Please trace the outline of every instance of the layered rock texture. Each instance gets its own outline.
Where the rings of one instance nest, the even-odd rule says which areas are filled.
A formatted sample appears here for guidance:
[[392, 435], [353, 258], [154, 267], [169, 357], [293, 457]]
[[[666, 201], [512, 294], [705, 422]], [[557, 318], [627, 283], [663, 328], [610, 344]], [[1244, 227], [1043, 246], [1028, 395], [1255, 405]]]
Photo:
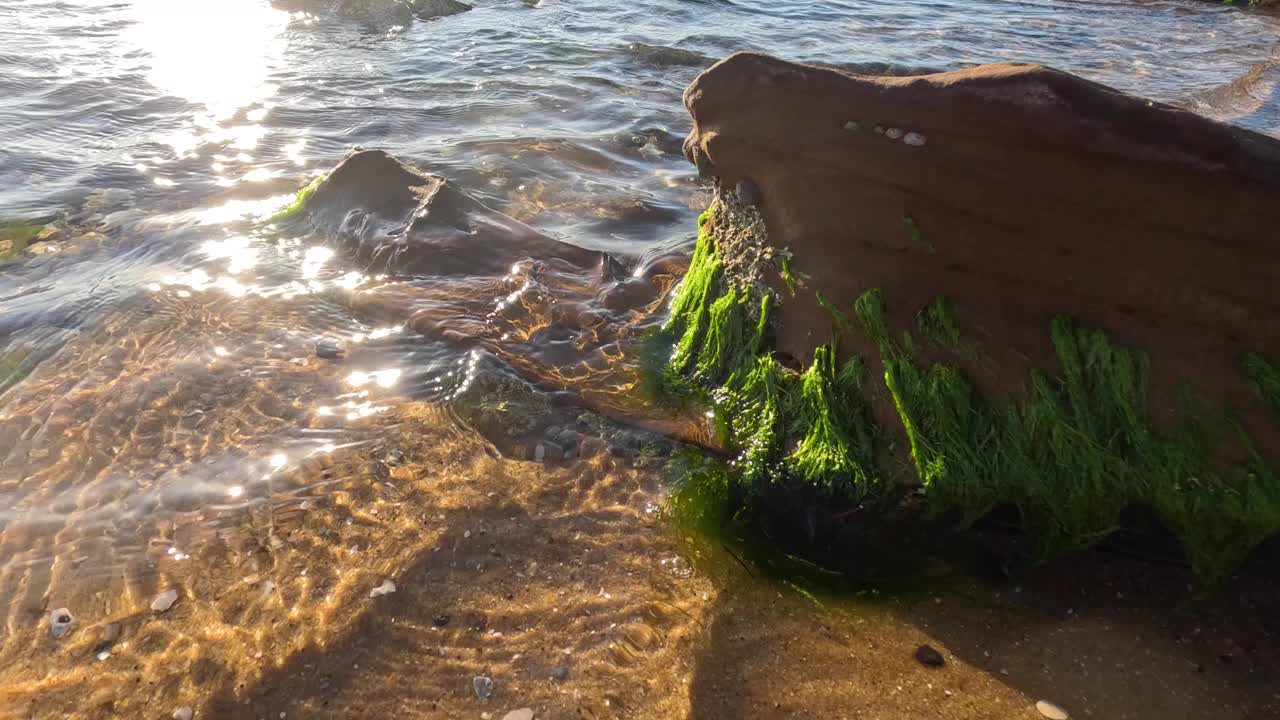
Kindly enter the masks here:
[[1255, 546], [1280, 532], [1280, 293], [1280, 142], [1040, 66], [1006, 64], [918, 77], [867, 77], [740, 53], [707, 70], [686, 90], [685, 101], [694, 122], [685, 155], [720, 188], [666, 333], [676, 348], [668, 374], [715, 388], [731, 443], [743, 451], [740, 498], [803, 490], [842, 516], [875, 500], [898, 504], [903, 485], [922, 488], [930, 512], [970, 523], [1001, 504], [1017, 506], [1038, 560], [1093, 544], [1121, 526], [1125, 511], [1144, 508], [1179, 539], [1196, 571], [1213, 580], [1234, 569]]

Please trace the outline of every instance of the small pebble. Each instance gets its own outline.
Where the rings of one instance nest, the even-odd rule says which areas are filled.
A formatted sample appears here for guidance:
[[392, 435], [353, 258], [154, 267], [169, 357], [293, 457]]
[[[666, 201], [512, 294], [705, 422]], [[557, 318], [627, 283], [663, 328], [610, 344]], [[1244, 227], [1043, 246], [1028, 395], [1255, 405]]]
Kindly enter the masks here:
[[315, 343], [315, 354], [322, 359], [339, 359], [344, 356], [345, 351], [341, 343], [335, 339], [331, 338], [322, 338]]
[[1069, 714], [1063, 709], [1055, 704], [1045, 700], [1039, 700], [1035, 706], [1037, 710], [1042, 716], [1051, 720], [1069, 720]]
[[158, 612], [164, 612], [170, 609], [175, 603], [178, 598], [178, 591], [172, 588], [161, 593], [154, 598], [150, 606], [153, 611]]
[[928, 140], [925, 135], [917, 132], [908, 132], [903, 139], [904, 143], [911, 146], [924, 146]]
[[885, 134], [885, 128], [880, 125], [876, 125], [873, 129], [874, 132], [878, 134]]
[[172, 715], [173, 720], [191, 720], [194, 716], [193, 708], [186, 706], [175, 709]]
[[375, 598], [391, 594], [396, 592], [396, 586], [394, 582], [389, 579], [386, 579], [378, 586], [372, 589], [369, 594], [370, 598]]
[[477, 697], [481, 701], [487, 701], [492, 694], [494, 686], [493, 680], [485, 676], [477, 676], [473, 678], [473, 688]]
[[904, 136], [904, 131], [899, 128], [895, 128], [891, 127], [891, 128], [886, 129], [884, 134], [890, 139], [896, 140]]
[[736, 192], [740, 201], [749, 206], [754, 207], [760, 205], [763, 199], [762, 194], [757, 184], [749, 178], [741, 178], [736, 185]]
[[915, 657], [923, 666], [937, 668], [945, 665], [945, 660], [942, 654], [938, 650], [927, 644], [920, 646], [915, 653]]
[[546, 447], [541, 443], [536, 445], [534, 452], [534, 460], [540, 463], [544, 462], [546, 455]]
[[66, 636], [71, 630], [74, 623], [74, 617], [68, 609], [64, 608], [60, 608], [55, 610], [50, 614], [49, 625], [51, 635], [56, 639], [60, 639]]
[[860, 130], [860, 126], [858, 122], [854, 121], [848, 121], [844, 126], [844, 130], [852, 132], [856, 132]]
[[503, 718], [503, 720], [534, 720], [534, 711], [530, 708], [521, 708], [521, 709], [510, 711]]
[[433, 620], [433, 625], [436, 627], [445, 627], [450, 623], [451, 617], [445, 613], [434, 617]]

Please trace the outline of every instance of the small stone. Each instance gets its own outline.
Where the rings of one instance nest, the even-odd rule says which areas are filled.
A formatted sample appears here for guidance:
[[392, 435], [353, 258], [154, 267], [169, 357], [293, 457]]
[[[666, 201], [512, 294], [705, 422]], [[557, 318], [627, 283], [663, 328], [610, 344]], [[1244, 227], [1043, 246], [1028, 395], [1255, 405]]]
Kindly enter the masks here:
[[395, 593], [397, 588], [394, 582], [389, 579], [386, 579], [378, 586], [370, 590], [369, 597], [375, 598]]
[[570, 451], [576, 447], [580, 441], [581, 435], [577, 432], [571, 429], [565, 429], [556, 434], [553, 438], [557, 444], [565, 449], [566, 453]]
[[844, 130], [852, 132], [858, 132], [860, 129], [860, 124], [855, 121], [847, 121], [844, 126]]
[[483, 702], [488, 700], [492, 694], [494, 688], [494, 684], [492, 679], [486, 676], [477, 676], [473, 678], [473, 688], [478, 699]]
[[915, 653], [915, 657], [923, 666], [937, 668], [945, 665], [945, 660], [942, 654], [938, 650], [927, 644], [920, 646]]
[[535, 462], [541, 463], [545, 461], [547, 450], [543, 443], [540, 443], [535, 446], [533, 455]]
[[563, 459], [565, 453], [563, 447], [556, 443], [550, 441], [546, 441], [542, 444], [545, 449], [545, 459], [549, 461], [559, 461]]
[[192, 708], [188, 706], [184, 706], [174, 710], [171, 717], [175, 720], [191, 720], [194, 716], [194, 712]]
[[503, 720], [534, 720], [534, 711], [530, 708], [522, 708], [520, 709], [511, 711], [504, 715]]
[[893, 140], [901, 139], [904, 135], [904, 131], [899, 128], [892, 128], [892, 127], [885, 130], [885, 136]]
[[61, 639], [70, 633], [74, 623], [74, 617], [67, 608], [60, 608], [55, 610], [50, 614], [49, 623], [50, 634], [56, 639]]
[[151, 609], [155, 612], [164, 612], [170, 609], [176, 602], [179, 595], [176, 589], [173, 588], [161, 593], [154, 598], [150, 605]]
[[877, 125], [872, 130], [877, 134], [885, 134], [886, 131], [884, 127], [885, 126]]
[[315, 342], [315, 354], [322, 359], [341, 359], [345, 354], [345, 350], [342, 344], [337, 340], [333, 338], [321, 338]]
[[902, 141], [907, 145], [920, 147], [926, 145], [927, 139], [924, 134], [916, 132], [907, 132]]
[[1036, 709], [1042, 716], [1051, 720], [1069, 720], [1069, 714], [1062, 708], [1053, 703], [1046, 700], [1040, 700], [1035, 705]]
[[434, 617], [432, 622], [434, 626], [442, 628], [448, 625], [452, 618], [446, 614], [441, 614]]
[[761, 192], [757, 184], [749, 178], [741, 178], [736, 185], [736, 192], [738, 197], [741, 202], [749, 206], [755, 207], [760, 205], [763, 199]]
[[595, 436], [586, 436], [581, 440], [579, 456], [585, 458], [598, 454], [606, 449], [607, 445], [603, 439]]
[[561, 682], [567, 680], [570, 674], [570, 669], [566, 666], [559, 666], [554, 668], [550, 672], [550, 677], [554, 680]]

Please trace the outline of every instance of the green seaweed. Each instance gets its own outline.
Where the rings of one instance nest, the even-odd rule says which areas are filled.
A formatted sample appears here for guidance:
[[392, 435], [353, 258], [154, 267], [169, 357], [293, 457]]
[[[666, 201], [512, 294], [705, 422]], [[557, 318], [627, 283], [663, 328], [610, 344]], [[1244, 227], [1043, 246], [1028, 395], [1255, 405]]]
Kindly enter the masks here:
[[1270, 362], [1260, 354], [1251, 353], [1244, 356], [1243, 363], [1245, 371], [1252, 382], [1259, 397], [1270, 406], [1275, 413], [1280, 417], [1280, 368]]
[[[1033, 371], [1025, 399], [998, 410], [982, 400], [957, 368], [938, 364], [924, 371], [897, 346], [880, 342], [886, 382], [906, 431], [931, 512], [959, 514], [962, 524], [972, 523], [1002, 502], [1016, 505], [1033, 544], [1033, 561], [1043, 561], [1094, 545], [1120, 527], [1120, 515], [1131, 506], [1150, 507], [1179, 540], [1195, 572], [1208, 583], [1218, 582], [1240, 565], [1253, 547], [1280, 531], [1280, 482], [1255, 452], [1247, 465], [1221, 473], [1214, 467], [1216, 441], [1202, 417], [1209, 411], [1189, 406], [1181, 426], [1164, 434], [1153, 429], [1147, 416], [1149, 363], [1145, 354], [1117, 346], [1101, 331], [1079, 328], [1063, 316], [1051, 324], [1050, 336], [1058, 363], [1059, 377]], [[858, 303], [869, 336], [884, 337], [883, 306], [878, 293], [867, 293]]]
[[780, 266], [780, 275], [787, 287], [792, 297], [796, 296], [797, 288], [797, 281], [793, 271], [791, 257], [783, 255]]
[[309, 183], [297, 192], [292, 200], [285, 206], [268, 218], [268, 223], [283, 223], [294, 219], [303, 213], [306, 203], [325, 179], [325, 175], [316, 177]]
[[[1252, 447], [1243, 429], [1224, 413], [1201, 407], [1188, 396], [1179, 426], [1157, 431], [1148, 417], [1149, 361], [1145, 354], [1116, 344], [1103, 331], [1079, 327], [1066, 316], [1052, 321], [1048, 335], [1057, 361], [1056, 372], [1032, 371], [1020, 396], [995, 403], [981, 396], [960, 368], [948, 364], [921, 365], [911, 333], [892, 334], [880, 290], [866, 291], [852, 306], [857, 323], [819, 293], [815, 299], [832, 315], [836, 336], [815, 350], [813, 362], [802, 374], [782, 367], [768, 351], [777, 296], [769, 289], [750, 291], [729, 286], [717, 255], [714, 205], [699, 221], [700, 232], [692, 263], [657, 342], [663, 385], [711, 404], [724, 443], [737, 455], [730, 465], [691, 472], [672, 492], [673, 513], [693, 516], [699, 526], [735, 527], [740, 537], [756, 526], [755, 538], [774, 536], [780, 516], [808, 526], [792, 534], [818, 543], [818, 526], [847, 516], [874, 525], [877, 513], [894, 532], [916, 532], [900, 520], [914, 515], [877, 458], [892, 460], [892, 439], [870, 420], [864, 361], [856, 356], [837, 368], [837, 341], [858, 332], [878, 349], [885, 384], [908, 442], [911, 464], [923, 489], [926, 517], [964, 529], [1004, 504], [1017, 508], [1029, 543], [1029, 559], [1037, 563], [1092, 546], [1122, 527], [1121, 516], [1133, 507], [1147, 507], [1177, 537], [1193, 570], [1207, 583], [1218, 583], [1241, 565], [1255, 546], [1280, 533], [1280, 477]], [[941, 298], [917, 314], [917, 331], [935, 346], [973, 358], [951, 306]], [[1251, 354], [1243, 362], [1261, 397], [1280, 412], [1280, 371], [1263, 357]], [[1231, 440], [1246, 448], [1246, 461], [1225, 468], [1217, 448]], [[772, 561], [779, 568], [803, 566], [805, 561], [780, 548]], [[863, 527], [857, 537], [884, 539], [873, 527]]]
[[0, 225], [0, 262], [19, 256], [44, 229], [45, 224], [13, 220], [1, 220]]

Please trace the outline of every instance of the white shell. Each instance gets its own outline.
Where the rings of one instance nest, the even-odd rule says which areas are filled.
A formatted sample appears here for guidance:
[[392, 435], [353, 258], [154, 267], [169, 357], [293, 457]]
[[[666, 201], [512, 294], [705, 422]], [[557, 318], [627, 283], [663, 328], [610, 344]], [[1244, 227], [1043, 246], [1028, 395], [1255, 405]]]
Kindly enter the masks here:
[[74, 617], [67, 608], [60, 608], [52, 611], [49, 617], [49, 627], [51, 635], [55, 638], [60, 639], [66, 636], [71, 630], [74, 623]]
[[191, 720], [194, 716], [193, 708], [186, 706], [175, 709], [172, 715], [173, 720]]
[[904, 144], [920, 147], [926, 145], [927, 139], [924, 134], [916, 132], [908, 132], [903, 139]]
[[172, 588], [154, 597], [150, 606], [153, 611], [158, 612], [164, 612], [170, 609], [175, 603], [178, 598], [178, 591]]
[[1055, 704], [1045, 700], [1041, 700], [1036, 703], [1036, 709], [1041, 715], [1049, 720], [1069, 720], [1069, 714], [1063, 709]]
[[370, 591], [369, 596], [373, 598], [391, 594], [397, 591], [396, 585], [390, 579], [386, 579], [381, 584]]

